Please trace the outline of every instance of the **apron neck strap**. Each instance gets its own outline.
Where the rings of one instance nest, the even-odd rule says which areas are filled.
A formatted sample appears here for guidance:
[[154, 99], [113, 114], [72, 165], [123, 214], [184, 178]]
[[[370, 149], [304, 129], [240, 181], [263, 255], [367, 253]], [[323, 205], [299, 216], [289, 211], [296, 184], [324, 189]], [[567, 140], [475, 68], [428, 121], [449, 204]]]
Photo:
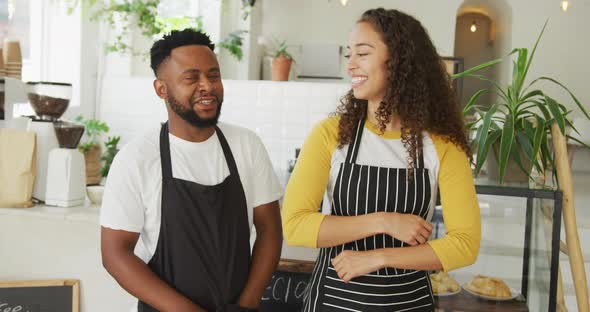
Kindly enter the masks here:
[[162, 172], [162, 178], [172, 178], [172, 172], [170, 152], [168, 121], [162, 124], [160, 135], [160, 152]]
[[363, 130], [364, 130], [365, 118], [361, 118], [354, 132], [355, 136], [353, 140], [349, 145], [346, 158], [346, 162], [349, 163], [355, 163], [357, 158], [362, 136]]
[[417, 156], [418, 160], [416, 164], [416, 168], [419, 169], [423, 168], [425, 167], [424, 162], [424, 149], [420, 150], [422, 151], [417, 151]]
[[[169, 135], [169, 131], [168, 122], [162, 124], [160, 135], [160, 152], [161, 158], [162, 176], [165, 178], [173, 178], [170, 151]], [[220, 129], [216, 126], [214, 127], [221, 145], [225, 158], [227, 164], [231, 175], [236, 176], [239, 180], [239, 175], [236, 163], [228, 143], [225, 137]]]
[[[360, 145], [365, 123], [365, 118], [361, 118], [354, 132], [355, 136], [353, 140], [349, 145], [346, 157], [346, 163], [355, 163], [358, 155]], [[416, 167], [417, 169], [424, 168], [425, 165], [424, 162], [423, 148], [422, 151], [417, 151], [417, 158]]]
[[225, 157], [226, 162], [228, 166], [230, 173], [230, 175], [234, 176], [240, 180], [238, 171], [236, 163], [228, 143], [223, 133], [219, 128], [218, 126], [214, 126]]

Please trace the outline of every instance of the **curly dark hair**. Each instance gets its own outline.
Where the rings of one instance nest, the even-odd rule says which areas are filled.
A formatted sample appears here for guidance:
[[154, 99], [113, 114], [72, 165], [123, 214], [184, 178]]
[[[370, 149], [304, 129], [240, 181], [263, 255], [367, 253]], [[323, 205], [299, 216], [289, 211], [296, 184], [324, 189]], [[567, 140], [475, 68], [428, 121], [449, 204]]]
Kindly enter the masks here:
[[[388, 59], [386, 63], [389, 72], [387, 91], [376, 112], [379, 130], [383, 132], [395, 113], [401, 120], [401, 139], [408, 153], [408, 166], [411, 171], [415, 168], [418, 152], [422, 151], [423, 144], [422, 131], [438, 135], [460, 147], [471, 160], [471, 155], [467, 140], [463, 119], [457, 98], [450, 86], [450, 79], [444, 65], [424, 27], [415, 18], [399, 11], [379, 8], [365, 11], [358, 22], [370, 23], [381, 36], [388, 49]], [[350, 143], [354, 135], [354, 130], [361, 118], [366, 118], [368, 101], [356, 99], [351, 89], [341, 100], [335, 114], [340, 116], [338, 140], [340, 147]]]
[[150, 49], [150, 65], [156, 77], [158, 76], [157, 71], [159, 67], [170, 55], [172, 50], [175, 48], [188, 45], [201, 45], [206, 46], [213, 51], [215, 47], [210, 38], [207, 34], [190, 28], [178, 31], [172, 31], [161, 39], [155, 42]]

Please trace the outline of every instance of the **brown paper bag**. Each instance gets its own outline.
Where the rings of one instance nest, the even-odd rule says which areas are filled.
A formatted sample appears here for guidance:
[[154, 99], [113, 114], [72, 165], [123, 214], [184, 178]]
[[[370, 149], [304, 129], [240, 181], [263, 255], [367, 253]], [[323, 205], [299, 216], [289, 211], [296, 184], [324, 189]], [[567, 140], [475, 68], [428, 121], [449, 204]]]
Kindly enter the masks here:
[[13, 129], [0, 129], [0, 207], [24, 208], [33, 206], [31, 199], [33, 190], [36, 168], [36, 136], [34, 132], [25, 131]]

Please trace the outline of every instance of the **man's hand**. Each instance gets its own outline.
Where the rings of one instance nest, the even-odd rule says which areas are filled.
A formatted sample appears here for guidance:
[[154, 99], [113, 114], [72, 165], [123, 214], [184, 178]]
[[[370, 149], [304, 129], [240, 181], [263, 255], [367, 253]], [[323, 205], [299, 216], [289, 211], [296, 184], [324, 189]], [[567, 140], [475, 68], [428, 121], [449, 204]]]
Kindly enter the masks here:
[[282, 245], [282, 231], [278, 201], [275, 201], [270, 203], [258, 206], [254, 210], [254, 214], [253, 219], [256, 230], [256, 239], [252, 253], [252, 263], [250, 269], [250, 273], [246, 285], [241, 294], [238, 303], [240, 307], [253, 309], [257, 309], [259, 305], [265, 289], [268, 285], [275, 270], [276, 270], [280, 257]]
[[204, 312], [206, 311], [168, 285], [158, 276], [140, 259], [133, 252], [139, 237], [139, 233], [130, 232], [121, 230], [115, 230], [105, 227], [101, 227], [101, 249], [103, 266], [115, 279], [120, 285], [132, 295], [160, 311], [167, 312]]

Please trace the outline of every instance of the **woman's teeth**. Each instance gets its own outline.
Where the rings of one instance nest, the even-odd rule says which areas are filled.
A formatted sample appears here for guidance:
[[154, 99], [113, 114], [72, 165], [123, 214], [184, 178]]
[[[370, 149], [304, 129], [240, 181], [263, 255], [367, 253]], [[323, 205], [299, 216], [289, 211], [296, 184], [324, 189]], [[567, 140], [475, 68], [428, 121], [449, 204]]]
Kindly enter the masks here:
[[352, 77], [351, 82], [353, 88], [359, 87], [361, 85], [367, 80], [367, 77]]

